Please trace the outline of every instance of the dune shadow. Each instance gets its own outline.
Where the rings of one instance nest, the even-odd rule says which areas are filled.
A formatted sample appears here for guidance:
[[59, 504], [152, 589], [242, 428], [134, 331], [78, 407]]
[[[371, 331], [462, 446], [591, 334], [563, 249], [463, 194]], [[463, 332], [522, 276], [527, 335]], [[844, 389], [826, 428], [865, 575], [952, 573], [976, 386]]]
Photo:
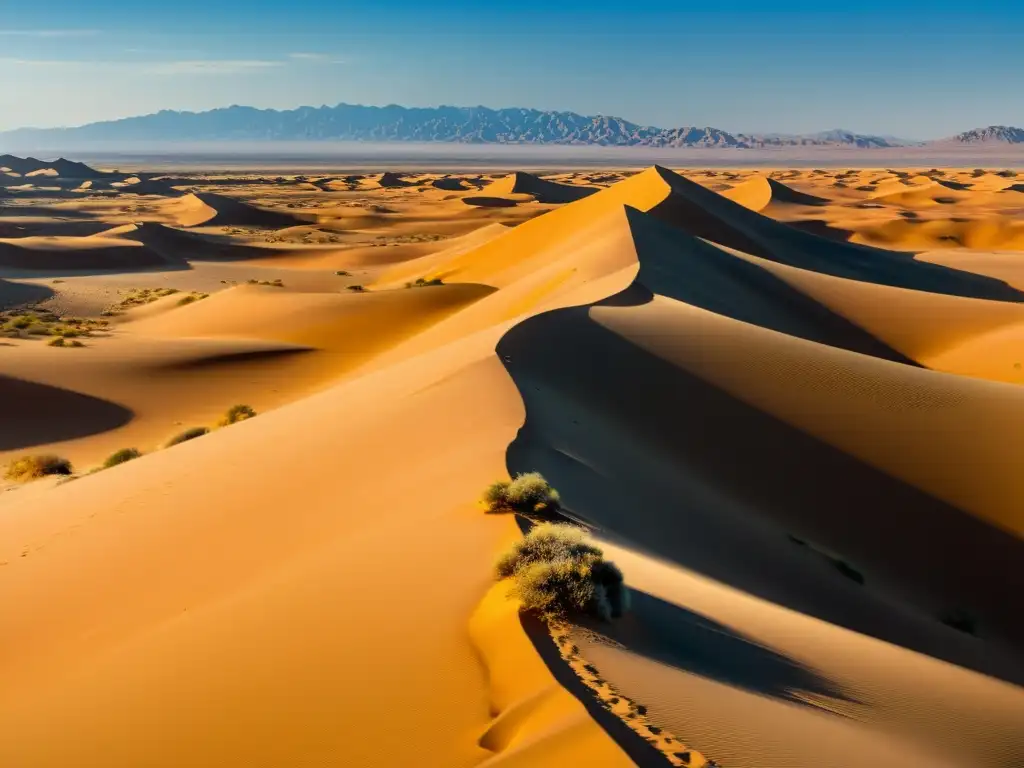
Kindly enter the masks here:
[[0, 310], [23, 305], [33, 304], [44, 301], [54, 296], [55, 292], [47, 286], [14, 282], [0, 278]]
[[[567, 510], [613, 540], [801, 613], [996, 677], [1024, 684], [1024, 615], [1013, 606], [1024, 591], [1024, 541], [907, 484], [729, 394], [592, 322], [587, 306], [560, 309], [528, 319], [508, 331], [496, 348], [524, 401], [526, 418], [505, 456], [510, 474], [539, 470], [562, 494]], [[979, 639], [941, 625], [937, 611], [955, 607], [971, 611], [984, 630]], [[793, 533], [837, 554], [865, 577], [863, 586], [788, 537]], [[597, 305], [629, 304], [644, 298], [633, 289]]]
[[804, 220], [792, 220], [785, 223], [796, 229], [815, 235], [815, 236], [839, 242], [848, 242], [855, 233], [853, 230], [844, 229], [833, 225], [824, 220], [814, 219], [808, 219]]
[[469, 206], [498, 208], [513, 207], [517, 206], [519, 202], [507, 198], [487, 196], [462, 197], [462, 202]]
[[631, 610], [622, 620], [609, 623], [590, 620], [579, 623], [591, 635], [631, 653], [716, 682], [789, 703], [816, 708], [814, 704], [801, 694], [858, 704], [862, 702], [836, 682], [826, 679], [810, 668], [751, 639], [732, 629], [709, 618], [633, 588]]
[[656, 168], [670, 191], [663, 201], [652, 208], [650, 214], [701, 239], [708, 240], [748, 254], [790, 266], [839, 277], [895, 287], [964, 297], [1024, 303], [1024, 294], [1003, 281], [914, 260], [914, 253], [887, 250], [870, 246], [832, 240], [762, 215], [664, 168]]
[[132, 411], [116, 403], [65, 389], [31, 381], [0, 375], [0, 424], [4, 425], [0, 433], [0, 450], [5, 451], [70, 440], [101, 433], [123, 426], [134, 417]]
[[[652, 292], [738, 320], [809, 340], [917, 367], [917, 363], [893, 349], [860, 327], [801, 292], [762, 267], [678, 230], [662, 221], [628, 207], [626, 213], [640, 265], [636, 281], [623, 295], [629, 294], [635, 303], [643, 303], [650, 299], [641, 295], [641, 287]], [[620, 304], [623, 297], [612, 297], [610, 301]]]
[[145, 264], [126, 263], [122, 266], [111, 266], [67, 264], [43, 268], [35, 268], [21, 264], [17, 266], [5, 266], [0, 259], [0, 278], [17, 279], [46, 279], [59, 278], [153, 273], [187, 271], [194, 269], [188, 262], [165, 262]]

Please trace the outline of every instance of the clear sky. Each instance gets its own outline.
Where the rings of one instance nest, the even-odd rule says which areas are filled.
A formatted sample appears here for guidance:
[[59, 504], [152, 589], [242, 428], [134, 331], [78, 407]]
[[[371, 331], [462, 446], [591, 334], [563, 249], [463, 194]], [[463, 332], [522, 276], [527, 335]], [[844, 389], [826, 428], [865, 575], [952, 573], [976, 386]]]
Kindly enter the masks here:
[[709, 125], [731, 131], [810, 132], [834, 127], [927, 140], [987, 124], [1024, 124], [1024, 3], [1019, 0], [860, 0], [848, 4], [823, 0], [734, 0], [730, 2], [553, 0], [0, 0], [0, 128], [71, 125], [168, 109], [200, 110], [235, 104], [280, 108], [343, 102], [367, 104], [520, 106], [614, 115], [654, 126]]

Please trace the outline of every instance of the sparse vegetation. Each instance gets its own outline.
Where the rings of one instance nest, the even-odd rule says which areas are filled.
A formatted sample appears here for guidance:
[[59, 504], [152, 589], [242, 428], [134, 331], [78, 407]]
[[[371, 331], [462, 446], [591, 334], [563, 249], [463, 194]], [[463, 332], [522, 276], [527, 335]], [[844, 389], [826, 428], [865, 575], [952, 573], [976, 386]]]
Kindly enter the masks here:
[[130, 309], [148, 304], [161, 298], [175, 294], [179, 292], [177, 288], [140, 288], [138, 289], [130, 289], [122, 293], [122, 298], [115, 304], [108, 307], [101, 313], [105, 316], [116, 316]]
[[350, 285], [352, 286], [347, 286], [347, 290], [358, 293], [366, 292], [366, 288], [361, 285]]
[[337, 276], [351, 276], [351, 273], [347, 271], [343, 270], [338, 270], [333, 273]]
[[225, 414], [218, 423], [218, 426], [225, 427], [254, 417], [257, 415], [255, 410], [247, 405], [239, 404], [231, 407]]
[[210, 429], [204, 426], [200, 426], [187, 429], [179, 433], [166, 442], [165, 447], [170, 447], [205, 435], [209, 433]]
[[209, 294], [200, 292], [191, 292], [177, 301], [177, 306], [184, 306], [206, 298], [207, 298]]
[[444, 285], [443, 281], [439, 278], [428, 280], [424, 278], [419, 278], [414, 282], [407, 282], [405, 285], [406, 288], [413, 288]]
[[11, 463], [7, 468], [5, 474], [5, 479], [14, 482], [27, 482], [48, 476], [57, 475], [67, 476], [72, 474], [72, 465], [68, 460], [54, 455], [34, 455], [20, 458]]
[[285, 286], [281, 278], [277, 278], [270, 281], [265, 280], [261, 281], [256, 279], [249, 279], [247, 284], [282, 288]]
[[70, 348], [81, 348], [85, 346], [82, 342], [77, 339], [64, 337], [65, 336], [59, 336], [52, 339], [48, 342], [48, 346]]
[[70, 317], [62, 318], [50, 311], [36, 308], [24, 308], [17, 311], [0, 312], [0, 336], [11, 338], [27, 338], [47, 336], [62, 336], [66, 338], [73, 338], [79, 336], [89, 336], [108, 325], [108, 321]]
[[516, 513], [527, 516], [546, 518], [556, 518], [560, 509], [560, 497], [540, 473], [533, 472], [518, 475], [511, 481], [501, 481], [494, 483], [485, 491], [484, 500], [489, 513]]
[[588, 541], [582, 530], [570, 525], [546, 523], [536, 527], [499, 559], [494, 568], [498, 579], [512, 579], [512, 589], [510, 595], [519, 599], [524, 609], [534, 611], [549, 619], [577, 615], [587, 615], [607, 620], [621, 616], [628, 607], [628, 594], [621, 571], [611, 562], [604, 560], [602, 550]]
[[133, 448], [127, 448], [119, 450], [107, 458], [103, 463], [103, 468], [107, 469], [141, 457], [142, 453], [137, 449]]

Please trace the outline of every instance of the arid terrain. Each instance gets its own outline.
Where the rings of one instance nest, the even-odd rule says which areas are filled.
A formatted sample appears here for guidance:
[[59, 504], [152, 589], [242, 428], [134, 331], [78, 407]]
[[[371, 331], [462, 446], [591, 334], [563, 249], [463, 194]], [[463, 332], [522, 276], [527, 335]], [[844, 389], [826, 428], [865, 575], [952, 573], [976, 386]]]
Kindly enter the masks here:
[[[1024, 171], [994, 169], [640, 170], [271, 174], [100, 171], [81, 164], [0, 156], [0, 470], [31, 454], [67, 460], [65, 473], [28, 482], [0, 478], [0, 765], [15, 768], [190, 768], [334, 766], [515, 767], [714, 765], [730, 768], [1020, 768], [1024, 756]], [[521, 517], [485, 514], [479, 501], [488, 483], [538, 470], [560, 491], [566, 516], [585, 525], [626, 576], [633, 607], [614, 622], [578, 618], [552, 628], [519, 607], [493, 575], [495, 557], [523, 535]], [[218, 427], [228, 409], [241, 404], [256, 416]], [[133, 461], [107, 460], [127, 448]]]

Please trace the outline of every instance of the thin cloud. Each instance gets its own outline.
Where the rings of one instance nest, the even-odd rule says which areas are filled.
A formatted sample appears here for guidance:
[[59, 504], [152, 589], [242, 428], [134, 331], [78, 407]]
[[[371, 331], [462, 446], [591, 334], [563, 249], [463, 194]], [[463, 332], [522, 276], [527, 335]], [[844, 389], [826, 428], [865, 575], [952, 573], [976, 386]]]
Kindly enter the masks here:
[[146, 73], [162, 75], [223, 75], [251, 73], [271, 68], [283, 66], [285, 62], [270, 60], [184, 60], [180, 61], [158, 62], [149, 64], [145, 69]]
[[344, 60], [339, 59], [333, 54], [305, 52], [289, 53], [289, 58], [295, 60], [313, 62], [318, 62], [334, 64], [344, 64]]
[[90, 36], [99, 34], [99, 30], [85, 29], [0, 29], [0, 36], [15, 37], [58, 38], [77, 37]]

